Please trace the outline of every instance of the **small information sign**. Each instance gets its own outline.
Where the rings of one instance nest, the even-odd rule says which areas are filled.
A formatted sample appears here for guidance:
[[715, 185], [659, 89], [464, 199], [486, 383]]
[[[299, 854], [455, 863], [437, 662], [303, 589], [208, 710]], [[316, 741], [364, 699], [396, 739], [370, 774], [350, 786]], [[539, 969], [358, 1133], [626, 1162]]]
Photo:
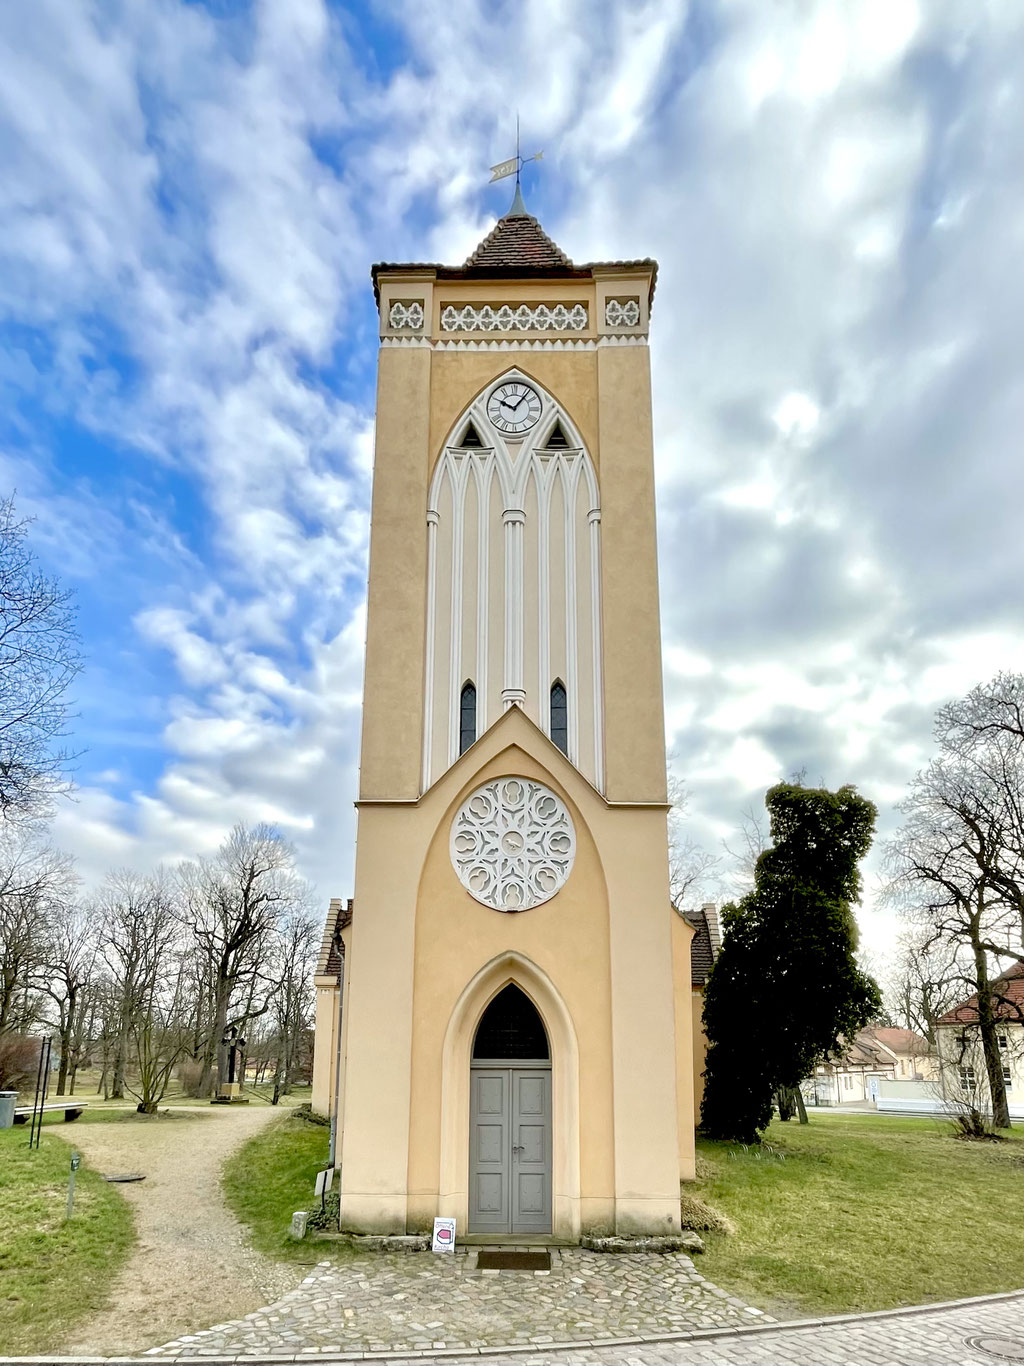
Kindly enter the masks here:
[[452, 1218], [439, 1217], [434, 1219], [433, 1226], [432, 1251], [437, 1252], [455, 1252], [456, 1219]]
[[334, 1178], [334, 1168], [328, 1168], [318, 1172], [316, 1178], [315, 1192], [316, 1196], [323, 1197], [326, 1193], [332, 1189]]
[[73, 1151], [71, 1157], [71, 1170], [76, 1171], [80, 1168], [81, 1156], [77, 1151]]

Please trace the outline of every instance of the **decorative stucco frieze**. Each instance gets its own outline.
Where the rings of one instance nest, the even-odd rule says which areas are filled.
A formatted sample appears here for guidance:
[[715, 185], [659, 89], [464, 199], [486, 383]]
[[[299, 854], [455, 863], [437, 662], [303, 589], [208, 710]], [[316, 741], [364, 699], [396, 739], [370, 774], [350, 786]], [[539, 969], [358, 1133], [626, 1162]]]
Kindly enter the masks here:
[[562, 800], [545, 786], [531, 779], [509, 776], [488, 783], [474, 791], [458, 810], [451, 827], [450, 846], [451, 861], [461, 882], [479, 903], [501, 912], [520, 912], [550, 900], [564, 885], [572, 869], [577, 844], [572, 819]]
[[394, 330], [407, 329], [411, 331], [419, 331], [423, 328], [424, 320], [424, 310], [421, 302], [416, 300], [410, 301], [396, 301], [391, 304], [388, 316], [389, 326]]
[[448, 332], [543, 331], [583, 331], [588, 325], [588, 313], [585, 304], [577, 303], [570, 308], [562, 304], [551, 306], [540, 304], [532, 307], [524, 303], [515, 308], [506, 304], [496, 309], [487, 304], [478, 308], [468, 304], [458, 309], [452, 305], [445, 306], [441, 314], [441, 329]]
[[607, 327], [612, 328], [624, 326], [629, 327], [634, 327], [638, 325], [640, 318], [640, 311], [639, 300], [634, 297], [620, 299], [608, 299], [605, 308], [605, 323]]

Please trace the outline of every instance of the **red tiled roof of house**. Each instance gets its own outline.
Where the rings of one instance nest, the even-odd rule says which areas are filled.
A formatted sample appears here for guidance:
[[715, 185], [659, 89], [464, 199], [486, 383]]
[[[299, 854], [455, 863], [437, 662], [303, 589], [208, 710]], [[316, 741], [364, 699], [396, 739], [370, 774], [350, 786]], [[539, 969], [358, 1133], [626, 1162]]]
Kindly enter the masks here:
[[340, 932], [351, 924], [354, 911], [354, 903], [353, 899], [332, 898], [329, 905], [316, 971], [317, 976], [338, 976], [342, 968], [344, 957], [343, 951], [339, 951]]
[[697, 910], [685, 910], [681, 912], [683, 918], [696, 930], [690, 946], [691, 974], [691, 986], [705, 986], [721, 945], [717, 909], [714, 903], [706, 903]]
[[[1024, 1022], [1024, 963], [1018, 963], [998, 977], [992, 984], [994, 996], [994, 1013], [998, 1020]], [[941, 1025], [978, 1023], [978, 996], [977, 992], [965, 1001], [941, 1017], [936, 1023]]]
[[928, 1041], [914, 1030], [896, 1027], [870, 1027], [863, 1032], [894, 1052], [922, 1056], [929, 1052]]

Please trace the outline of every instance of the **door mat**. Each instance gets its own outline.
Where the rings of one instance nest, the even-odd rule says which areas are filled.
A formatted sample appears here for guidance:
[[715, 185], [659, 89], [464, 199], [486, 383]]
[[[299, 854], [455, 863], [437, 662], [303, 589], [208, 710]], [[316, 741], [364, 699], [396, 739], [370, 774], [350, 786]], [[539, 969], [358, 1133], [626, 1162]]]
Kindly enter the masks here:
[[477, 1265], [477, 1270], [550, 1271], [550, 1254], [546, 1251], [479, 1251]]

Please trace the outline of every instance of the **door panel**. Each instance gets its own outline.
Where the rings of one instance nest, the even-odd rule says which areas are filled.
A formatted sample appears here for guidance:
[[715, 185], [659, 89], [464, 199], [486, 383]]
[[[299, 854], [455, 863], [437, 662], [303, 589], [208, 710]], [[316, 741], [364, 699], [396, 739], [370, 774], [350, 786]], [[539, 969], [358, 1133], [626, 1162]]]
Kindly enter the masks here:
[[551, 1227], [551, 1070], [511, 1069], [512, 1111], [512, 1163], [511, 1232], [523, 1232], [550, 1233]]
[[474, 1232], [508, 1232], [510, 1225], [509, 1195], [510, 1123], [510, 1075], [508, 1069], [472, 1069], [471, 1074], [471, 1112], [469, 1210], [469, 1231]]
[[550, 1233], [551, 1225], [551, 1070], [512, 1068], [474, 1068], [471, 1072], [471, 1116], [469, 1206], [469, 1231], [485, 1233]]

